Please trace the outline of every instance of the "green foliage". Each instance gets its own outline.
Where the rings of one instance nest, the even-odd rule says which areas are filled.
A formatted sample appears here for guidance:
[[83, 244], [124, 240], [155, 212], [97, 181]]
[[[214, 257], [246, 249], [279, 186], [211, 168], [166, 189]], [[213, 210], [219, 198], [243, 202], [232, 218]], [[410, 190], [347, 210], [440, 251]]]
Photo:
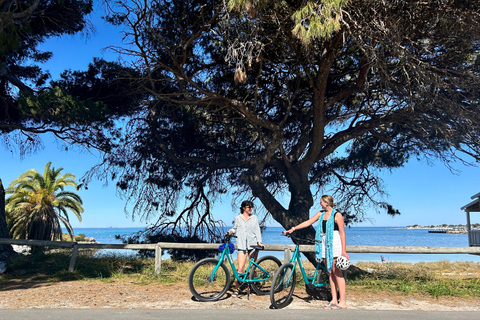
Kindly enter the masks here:
[[415, 293], [426, 294], [436, 298], [442, 296], [475, 297], [480, 297], [480, 283], [479, 279], [480, 271], [480, 264], [471, 262], [458, 262], [441, 261], [437, 262], [411, 264], [405, 263], [387, 263], [383, 264], [375, 263], [360, 263], [355, 266], [363, 270], [361, 271], [348, 275], [348, 285], [355, 285], [364, 286], [376, 291], [386, 291], [401, 292], [407, 295]]
[[292, 33], [306, 45], [310, 44], [314, 40], [320, 38], [328, 38], [332, 36], [335, 31], [339, 31], [342, 18], [342, 8], [347, 5], [348, 0], [325, 0], [323, 1], [308, 1], [305, 6], [294, 13], [292, 17], [294, 21], [295, 25]]
[[80, 234], [76, 236], [75, 237], [75, 241], [79, 242], [81, 241], [85, 241], [86, 235], [84, 234]]
[[47, 250], [30, 255], [17, 255], [9, 260], [6, 273], [0, 277], [0, 284], [3, 279], [19, 279], [26, 278], [34, 280], [47, 281], [56, 281], [77, 280], [100, 279], [108, 282], [117, 279], [133, 279], [137, 283], [165, 282], [166, 283], [179, 282], [183, 283], [188, 276], [190, 270], [194, 263], [180, 262], [169, 260], [162, 261], [162, 275], [156, 275], [154, 272], [155, 268], [153, 259], [149, 259], [111, 254], [104, 254], [99, 257], [93, 257], [89, 254], [84, 254], [80, 251], [76, 263], [75, 269], [73, 273], [69, 273], [68, 269], [71, 257], [71, 250], [55, 250], [55, 252], [50, 252]]
[[254, 19], [257, 15], [261, 15], [261, 11], [269, 7], [275, 10], [281, 11], [281, 10], [293, 12], [291, 15], [293, 22], [292, 34], [300, 40], [304, 45], [308, 45], [316, 39], [327, 38], [331, 37], [333, 33], [340, 30], [342, 19], [342, 10], [348, 4], [349, 0], [333, 0], [311, 1], [302, 2], [301, 4], [284, 1], [279, 1], [265, 0], [261, 1], [247, 0], [228, 0], [227, 7], [230, 11], [245, 12]]
[[76, 193], [65, 191], [65, 187], [71, 186], [77, 188], [74, 175], [69, 173], [61, 175], [62, 168], [56, 169], [51, 167], [51, 162], [47, 162], [42, 176], [34, 169], [29, 170], [16, 179], [12, 181], [6, 191], [10, 195], [6, 200], [6, 209], [7, 223], [9, 227], [12, 238], [24, 239], [51, 240], [61, 239], [63, 234], [60, 226], [64, 225], [72, 239], [73, 236], [73, 230], [70, 224], [68, 213], [70, 210], [81, 222], [81, 213], [83, 213], [82, 200]]
[[22, 120], [23, 115], [18, 108], [18, 93], [25, 95], [30, 95], [43, 88], [49, 76], [35, 63], [42, 63], [46, 61], [52, 56], [52, 52], [42, 52], [36, 47], [48, 38], [61, 36], [65, 34], [73, 34], [85, 29], [87, 24], [85, 16], [93, 10], [93, 0], [49, 0], [47, 1], [16, 1], [4, 3], [0, 8], [0, 119], [1, 123], [0, 132], [9, 132], [21, 123], [26, 124]]

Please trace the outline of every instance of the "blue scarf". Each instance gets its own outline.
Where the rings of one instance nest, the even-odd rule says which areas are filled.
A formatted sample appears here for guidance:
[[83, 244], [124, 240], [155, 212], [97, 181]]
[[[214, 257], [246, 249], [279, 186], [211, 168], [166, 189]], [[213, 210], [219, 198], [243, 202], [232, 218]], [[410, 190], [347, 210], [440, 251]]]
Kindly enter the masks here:
[[[327, 221], [326, 228], [326, 265], [328, 272], [331, 272], [333, 264], [333, 241], [334, 221], [335, 211], [333, 208], [330, 216]], [[322, 236], [323, 232], [322, 228], [324, 215], [325, 215], [325, 211], [323, 210], [318, 224], [315, 239], [321, 241], [315, 243], [315, 251], [317, 259], [322, 259]]]

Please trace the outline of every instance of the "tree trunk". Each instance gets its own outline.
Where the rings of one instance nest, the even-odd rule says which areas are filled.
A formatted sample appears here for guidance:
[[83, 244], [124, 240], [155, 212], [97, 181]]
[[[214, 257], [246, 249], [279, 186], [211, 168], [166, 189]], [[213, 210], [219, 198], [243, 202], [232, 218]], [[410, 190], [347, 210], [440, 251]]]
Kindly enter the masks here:
[[[0, 181], [0, 238], [10, 238], [8, 229], [6, 221], [5, 206], [5, 191], [2, 182], [1, 178]], [[0, 245], [0, 261], [4, 261], [8, 258], [14, 253], [13, 249], [11, 245]]]
[[[307, 179], [302, 180], [299, 175], [292, 175], [296, 183], [290, 183], [290, 192], [291, 196], [289, 208], [284, 208], [272, 194], [268, 191], [262, 178], [258, 176], [250, 175], [243, 173], [242, 178], [250, 187], [254, 196], [258, 198], [270, 213], [275, 221], [282, 225], [286, 230], [305, 221], [310, 218], [310, 211], [313, 205], [313, 198]], [[293, 235], [301, 239], [315, 239], [315, 228], [312, 226], [295, 231]], [[315, 265], [316, 261], [315, 253], [305, 253], [305, 255], [310, 262]], [[292, 239], [295, 244], [313, 244], [309, 242], [298, 241]]]

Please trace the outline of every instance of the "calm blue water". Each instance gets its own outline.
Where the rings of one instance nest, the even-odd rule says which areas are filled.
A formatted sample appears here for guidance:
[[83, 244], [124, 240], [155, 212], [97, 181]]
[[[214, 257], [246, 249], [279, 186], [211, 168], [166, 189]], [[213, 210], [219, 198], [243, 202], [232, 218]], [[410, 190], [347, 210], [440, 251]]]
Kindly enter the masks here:
[[[430, 233], [425, 229], [408, 229], [392, 227], [352, 227], [346, 229], [347, 245], [396, 246], [421, 246], [444, 247], [468, 247], [468, 238], [467, 234], [438, 234]], [[382, 254], [387, 262], [406, 262], [415, 263], [423, 261], [426, 262], [446, 260], [453, 261], [467, 261], [480, 262], [480, 256], [463, 254]], [[115, 235], [120, 235], [129, 234], [141, 230], [141, 228], [78, 228], [74, 230], [76, 235], [83, 233], [88, 237], [92, 237], [101, 243], [121, 243], [121, 241], [115, 239]], [[281, 235], [283, 229], [278, 227], [267, 227], [262, 236], [264, 244], [291, 244], [290, 239]], [[370, 261], [381, 262], [380, 254], [349, 253], [351, 261], [355, 263], [359, 261]], [[283, 260], [283, 252], [265, 252], [265, 254], [274, 255]], [[131, 254], [136, 253], [132, 250], [115, 250], [124, 254]], [[112, 250], [101, 250], [99, 254], [106, 254]]]

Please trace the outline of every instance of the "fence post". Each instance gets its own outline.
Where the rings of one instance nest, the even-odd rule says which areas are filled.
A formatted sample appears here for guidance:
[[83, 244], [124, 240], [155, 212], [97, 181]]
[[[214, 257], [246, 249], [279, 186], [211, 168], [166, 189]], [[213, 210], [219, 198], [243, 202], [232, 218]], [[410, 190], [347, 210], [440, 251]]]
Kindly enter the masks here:
[[291, 258], [291, 250], [289, 248], [285, 248], [284, 251], [284, 263], [288, 262]]
[[74, 244], [72, 251], [72, 256], [71, 258], [69, 267], [68, 272], [71, 273], [73, 272], [75, 267], [76, 261], [76, 259], [78, 255], [78, 244]]
[[160, 274], [161, 272], [161, 262], [162, 250], [159, 244], [157, 244], [155, 248], [155, 272], [156, 274]]

